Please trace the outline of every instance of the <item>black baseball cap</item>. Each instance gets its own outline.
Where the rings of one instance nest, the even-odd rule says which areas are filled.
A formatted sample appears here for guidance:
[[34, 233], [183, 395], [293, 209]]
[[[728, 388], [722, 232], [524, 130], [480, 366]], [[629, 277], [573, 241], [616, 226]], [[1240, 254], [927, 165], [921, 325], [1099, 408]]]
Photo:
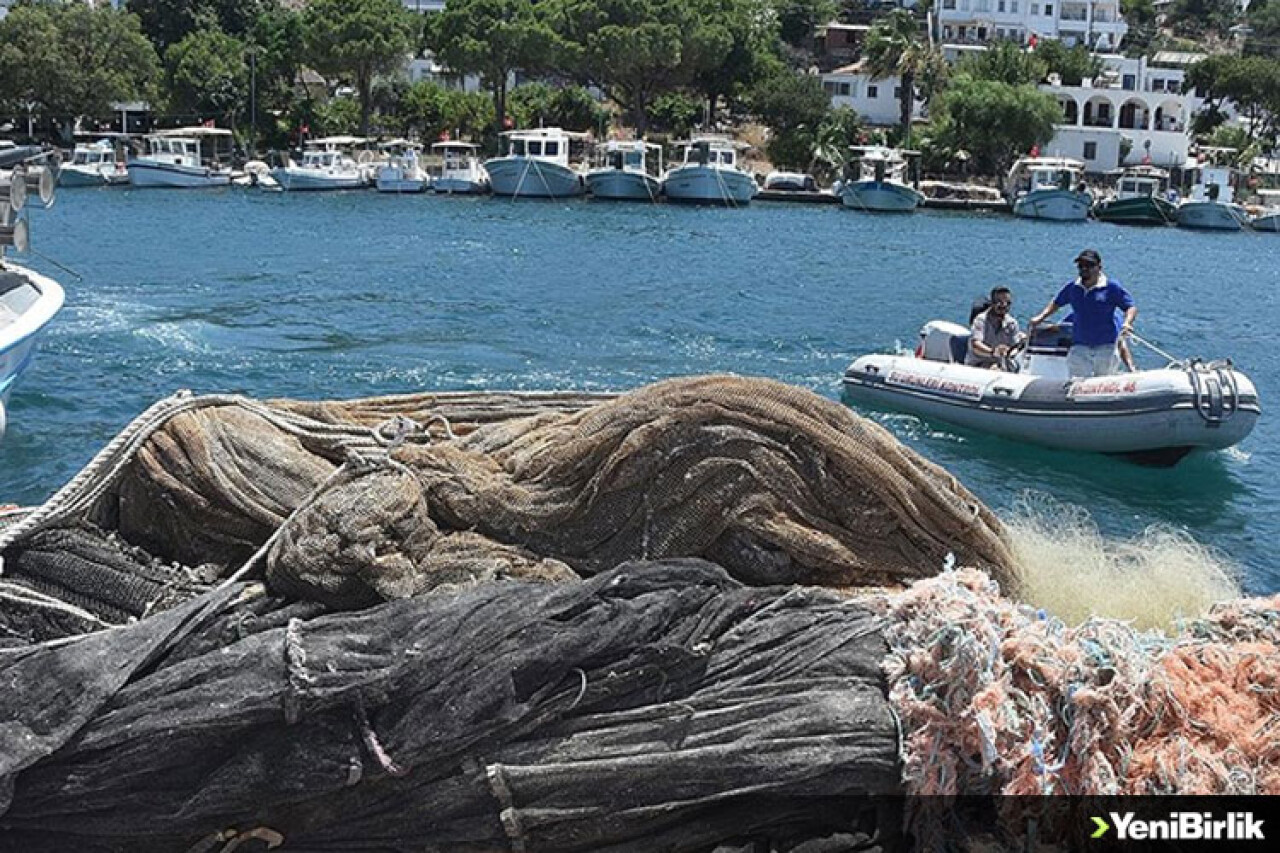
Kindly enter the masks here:
[[1088, 262], [1100, 266], [1102, 262], [1100, 255], [1096, 250], [1090, 249], [1084, 249], [1075, 259], [1075, 263]]

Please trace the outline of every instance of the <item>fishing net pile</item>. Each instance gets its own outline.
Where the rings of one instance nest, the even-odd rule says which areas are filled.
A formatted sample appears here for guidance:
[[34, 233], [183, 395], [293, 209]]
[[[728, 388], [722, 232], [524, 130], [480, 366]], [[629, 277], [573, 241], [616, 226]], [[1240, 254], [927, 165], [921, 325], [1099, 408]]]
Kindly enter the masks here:
[[767, 381], [715, 377], [666, 382], [613, 398], [566, 395], [427, 395], [341, 404], [183, 397], [157, 403], [42, 508], [0, 518], [0, 618], [9, 647], [0, 654], [6, 690], [0, 734], [0, 831], [26, 849], [230, 850], [250, 840], [300, 849], [423, 849], [596, 850], [707, 849], [734, 839], [783, 851], [814, 843], [869, 849], [896, 826], [881, 798], [899, 792], [899, 735], [880, 667], [886, 651], [875, 616], [840, 593], [792, 583], [878, 587], [932, 574], [953, 551], [1014, 583], [1011, 555], [998, 520], [955, 480], [844, 408], [809, 393]]
[[984, 794], [1025, 795], [1052, 794], [1280, 794], [1280, 596], [1224, 602], [1172, 635], [1139, 632], [1116, 620], [1093, 619], [1075, 628], [1001, 596], [988, 575], [965, 569], [915, 583], [908, 591], [876, 600], [887, 619], [886, 634], [893, 649], [886, 666], [892, 686], [891, 698], [907, 733], [904, 749], [904, 781], [910, 791], [923, 795]]
[[[305, 850], [769, 850], [869, 850], [894, 844], [896, 794], [1279, 793], [1276, 728], [1280, 600], [1230, 602], [1167, 638], [1098, 619], [1075, 629], [1014, 603], [1020, 582], [1003, 526], [964, 486], [869, 422], [814, 394], [764, 380], [711, 377], [667, 381], [623, 395], [440, 393], [327, 404], [220, 397], [172, 397], [145, 413], [46, 505], [0, 516], [0, 680], [0, 832], [26, 850], [232, 850], [249, 842]], [[920, 850], [940, 844], [942, 824], [917, 813], [906, 822]]]
[[810, 392], [766, 380], [709, 377], [666, 381], [612, 399], [518, 398], [506, 408], [483, 396], [425, 396], [343, 404], [265, 404], [233, 398], [193, 398], [143, 421], [147, 428], [113, 443], [94, 470], [19, 525], [21, 534], [66, 523], [92, 524], [164, 561], [229, 575], [252, 561], [262, 564], [269, 588], [284, 595], [351, 609], [461, 583], [513, 577], [566, 583], [630, 560], [701, 556], [750, 584], [805, 583], [836, 587], [887, 586], [935, 573], [947, 554], [991, 571], [1008, 589], [1017, 585], [1010, 551], [996, 517], [950, 475], [898, 443], [887, 431]]
[[487, 583], [454, 593], [401, 599], [360, 611], [327, 612], [321, 604], [275, 600], [258, 585], [236, 583], [123, 628], [4, 654], [5, 716], [0, 726], [0, 826], [7, 843], [22, 850], [228, 850], [251, 838], [307, 850], [698, 850], [732, 839], [786, 851], [808, 841], [842, 837], [845, 849], [866, 848], [880, 821], [878, 797], [898, 791], [897, 732], [879, 667], [886, 650], [874, 614], [826, 590], [787, 587], [747, 588], [710, 563], [687, 560], [625, 564], [580, 584]]

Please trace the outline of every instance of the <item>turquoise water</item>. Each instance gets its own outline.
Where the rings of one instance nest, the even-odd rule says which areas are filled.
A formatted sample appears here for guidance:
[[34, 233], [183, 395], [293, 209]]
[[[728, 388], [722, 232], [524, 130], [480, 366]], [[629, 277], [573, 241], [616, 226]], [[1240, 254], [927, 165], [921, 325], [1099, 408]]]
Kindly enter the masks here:
[[1140, 306], [1139, 333], [1177, 355], [1230, 356], [1259, 386], [1265, 414], [1254, 434], [1236, 451], [1193, 456], [1172, 470], [1152, 470], [1102, 456], [1047, 451], [894, 414], [869, 413], [920, 452], [949, 469], [999, 512], [1030, 490], [1088, 509], [1105, 533], [1128, 537], [1157, 522], [1182, 526], [1240, 566], [1250, 592], [1280, 591], [1280, 563], [1272, 555], [1280, 536], [1280, 427], [1270, 407], [1280, 400], [1280, 310], [1273, 295], [1280, 282], [1280, 236], [1132, 229], [1097, 223], [1036, 223], [997, 216], [926, 212], [907, 217], [874, 217], [833, 208], [757, 203], [740, 211], [622, 204], [339, 194], [266, 194], [232, 189], [219, 191], [64, 190], [54, 208], [32, 217], [33, 246], [83, 277], [79, 280], [38, 257], [27, 260], [67, 286], [68, 300], [11, 403], [10, 431], [0, 446], [0, 502], [38, 503], [71, 476], [145, 406], [177, 389], [315, 398], [451, 389], [625, 389], [668, 376], [725, 371], [774, 377], [838, 399], [840, 374], [855, 354], [913, 344], [917, 328], [930, 317], [963, 319], [974, 296], [1001, 282], [1015, 288], [1015, 314], [1025, 322], [1073, 271], [1071, 260], [1086, 245], [1101, 251], [1108, 272], [1131, 288]]

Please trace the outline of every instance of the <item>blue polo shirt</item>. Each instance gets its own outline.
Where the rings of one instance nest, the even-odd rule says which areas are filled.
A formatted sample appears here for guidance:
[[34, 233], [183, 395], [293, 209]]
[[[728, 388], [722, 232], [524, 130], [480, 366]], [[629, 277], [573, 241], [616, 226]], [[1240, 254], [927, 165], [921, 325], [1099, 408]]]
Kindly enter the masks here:
[[1074, 312], [1073, 341], [1076, 345], [1096, 346], [1116, 343], [1119, 327], [1115, 314], [1117, 310], [1126, 311], [1135, 304], [1130, 294], [1116, 281], [1107, 278], [1106, 283], [1087, 290], [1077, 279], [1067, 283], [1054, 298], [1054, 303], [1059, 306], [1069, 305]]

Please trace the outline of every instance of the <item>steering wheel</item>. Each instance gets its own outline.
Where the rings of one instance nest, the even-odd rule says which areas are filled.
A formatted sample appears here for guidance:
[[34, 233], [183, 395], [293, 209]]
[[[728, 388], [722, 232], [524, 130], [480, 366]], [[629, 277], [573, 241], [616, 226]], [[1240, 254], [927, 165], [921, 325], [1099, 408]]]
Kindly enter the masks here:
[[1002, 371], [1013, 373], [1019, 373], [1021, 366], [1017, 356], [1027, 347], [1029, 340], [1029, 336], [1024, 336], [1022, 339], [1014, 343], [998, 361], [999, 366]]

